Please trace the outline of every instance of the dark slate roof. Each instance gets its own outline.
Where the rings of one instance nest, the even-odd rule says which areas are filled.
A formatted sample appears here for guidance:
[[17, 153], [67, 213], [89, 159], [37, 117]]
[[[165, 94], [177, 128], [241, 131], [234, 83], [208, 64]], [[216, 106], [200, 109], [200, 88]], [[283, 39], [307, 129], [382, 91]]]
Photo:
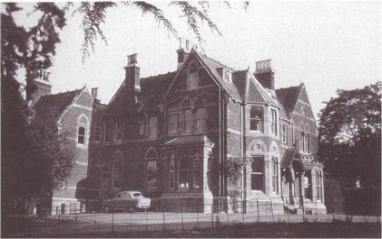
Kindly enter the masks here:
[[297, 101], [301, 86], [294, 86], [292, 87], [276, 89], [276, 94], [279, 101], [283, 106], [287, 114], [290, 116], [290, 115], [294, 109], [295, 105]]
[[42, 96], [39, 100], [34, 106], [33, 108], [36, 112], [36, 116], [39, 117], [53, 117], [57, 119], [59, 118], [67, 106], [71, 104], [74, 99], [83, 89], [76, 89], [78, 90], [69, 91], [61, 93]]
[[157, 106], [159, 104], [158, 103], [162, 102], [162, 97], [166, 91], [175, 75], [176, 75], [177, 71], [172, 71], [174, 72], [169, 72], [165, 74], [161, 74], [144, 78], [143, 77], [140, 81], [142, 96], [142, 107], [146, 109], [151, 109]]
[[211, 142], [207, 136], [203, 135], [191, 135], [193, 136], [178, 137], [171, 139], [165, 142], [165, 146], [180, 145], [199, 144], [211, 145]]
[[245, 95], [246, 79], [248, 72], [248, 68], [247, 70], [243, 70], [235, 71], [232, 75], [232, 79], [233, 83], [235, 86], [237, 90], [237, 91], [241, 97], [242, 101], [243, 100], [245, 99]]
[[204, 55], [202, 55], [198, 54], [202, 60], [207, 66], [215, 78], [215, 79], [219, 81], [219, 82], [227, 93], [233, 97], [237, 99], [241, 99], [241, 97], [237, 89], [234, 84], [229, 83], [223, 80], [218, 72], [219, 67], [220, 68], [226, 68], [232, 71], [234, 71], [232, 68], [228, 67], [213, 59]]

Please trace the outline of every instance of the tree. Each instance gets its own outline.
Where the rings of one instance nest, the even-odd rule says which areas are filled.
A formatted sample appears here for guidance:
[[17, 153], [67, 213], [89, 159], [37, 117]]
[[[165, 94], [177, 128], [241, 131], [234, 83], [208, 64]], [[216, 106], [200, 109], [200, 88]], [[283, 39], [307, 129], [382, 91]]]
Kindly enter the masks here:
[[340, 181], [343, 185], [354, 186], [356, 179], [360, 178], [362, 186], [371, 190], [380, 189], [381, 163], [380, 152], [381, 154], [381, 83], [378, 82], [360, 89], [348, 90], [341, 90], [337, 91], [338, 96], [330, 100], [322, 111], [320, 116], [319, 137], [320, 146], [319, 153], [320, 159], [325, 165], [327, 173], [332, 177]]

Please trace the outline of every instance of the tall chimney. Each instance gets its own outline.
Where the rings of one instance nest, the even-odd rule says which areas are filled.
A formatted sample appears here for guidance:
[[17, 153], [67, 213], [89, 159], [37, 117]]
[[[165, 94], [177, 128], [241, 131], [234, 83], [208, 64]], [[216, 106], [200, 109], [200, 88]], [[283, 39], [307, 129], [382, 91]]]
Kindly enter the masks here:
[[52, 87], [49, 81], [49, 77], [50, 73], [43, 70], [40, 70], [37, 75], [37, 78], [33, 80], [33, 83], [36, 88], [34, 92], [32, 93], [31, 98], [30, 106], [34, 107], [33, 106], [34, 104], [38, 102], [38, 100], [43, 96], [52, 94], [51, 93], [51, 87]]
[[[189, 50], [189, 41], [181, 38], [179, 40], [179, 49], [175, 52], [177, 52], [177, 56], [178, 68], [182, 65], [184, 61], [188, 54]], [[182, 45], [186, 44], [185, 45], [185, 46]]]
[[125, 68], [126, 74], [125, 79], [128, 86], [128, 89], [132, 91], [135, 91], [135, 89], [140, 87], [140, 69], [137, 65], [137, 55], [136, 53], [127, 56], [127, 61], [128, 59], [127, 65]]
[[91, 93], [92, 97], [96, 100], [97, 99], [98, 91], [98, 87], [93, 87], [95, 88], [91, 88]]
[[272, 71], [271, 64], [271, 60], [269, 59], [267, 60], [257, 61], [256, 64], [256, 70], [254, 74], [254, 75], [259, 82], [260, 82], [263, 87], [273, 90], [275, 89], [274, 84], [274, 72]]

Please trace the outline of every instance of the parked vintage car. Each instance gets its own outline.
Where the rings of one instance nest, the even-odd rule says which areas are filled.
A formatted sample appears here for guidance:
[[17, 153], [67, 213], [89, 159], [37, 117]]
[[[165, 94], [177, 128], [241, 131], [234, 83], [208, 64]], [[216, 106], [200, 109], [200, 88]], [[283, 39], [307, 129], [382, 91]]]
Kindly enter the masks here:
[[103, 212], [120, 211], [122, 211], [127, 210], [127, 211], [132, 213], [136, 211], [137, 210], [145, 210], [150, 207], [151, 203], [151, 199], [149, 198], [144, 197], [141, 192], [137, 191], [123, 191], [115, 194], [114, 198], [109, 199], [104, 201], [102, 205]]

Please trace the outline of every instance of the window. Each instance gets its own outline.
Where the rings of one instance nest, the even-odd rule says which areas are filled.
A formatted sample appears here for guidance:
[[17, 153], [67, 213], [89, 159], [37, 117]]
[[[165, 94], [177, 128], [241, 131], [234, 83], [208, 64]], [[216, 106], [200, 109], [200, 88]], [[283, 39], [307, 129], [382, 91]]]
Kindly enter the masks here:
[[286, 125], [282, 125], [282, 142], [286, 144], [287, 144], [287, 140], [288, 134], [287, 126]]
[[231, 73], [229, 71], [225, 70], [224, 71], [224, 80], [227, 82], [232, 83], [231, 78]]
[[277, 114], [276, 110], [272, 109], [271, 110], [271, 132], [275, 135], [277, 135]]
[[122, 124], [121, 122], [117, 122], [115, 126], [115, 139], [118, 140], [122, 140], [124, 136], [124, 132], [123, 129]]
[[171, 114], [170, 116], [169, 114], [168, 121], [168, 134], [171, 135], [176, 135], [177, 133], [178, 124], [177, 126], [178, 121], [178, 117], [177, 114]]
[[145, 132], [145, 124], [142, 120], [142, 122], [139, 122], [139, 134], [140, 136], [144, 136]]
[[304, 188], [305, 198], [312, 199], [312, 181], [311, 172], [306, 172], [306, 175], [304, 177]]
[[155, 150], [155, 149], [152, 148], [148, 150], [145, 155], [146, 165], [146, 185], [148, 190], [151, 190], [156, 189], [157, 185], [157, 170], [158, 172], [157, 165], [157, 154]]
[[148, 161], [147, 162], [147, 188], [155, 188], [157, 185], [157, 163], [156, 159]]
[[199, 108], [196, 113], [196, 127], [197, 131], [202, 132], [206, 130], [207, 128], [206, 122], [207, 118], [207, 113], [205, 109], [203, 108]]
[[78, 128], [77, 131], [77, 143], [82, 145], [86, 145], [87, 144], [86, 140], [88, 139], [86, 137], [87, 133], [87, 129], [88, 121], [86, 117], [86, 116], [83, 115], [78, 118], [77, 123]]
[[184, 111], [185, 125], [185, 131], [187, 132], [191, 132], [192, 130], [193, 122], [192, 111], [189, 109], [188, 109]]
[[121, 152], [119, 151], [118, 151], [114, 153], [112, 157], [112, 186], [113, 190], [120, 190], [122, 187], [123, 177], [123, 173], [122, 160], [123, 156]]
[[262, 131], [263, 133], [263, 126], [264, 118], [263, 109], [262, 107], [254, 106], [252, 106], [250, 112], [250, 130]]
[[315, 199], [321, 201], [322, 199], [322, 178], [321, 171], [316, 171], [316, 175], [315, 173], [316, 179], [315, 178], [316, 184], [316, 196], [317, 198]]
[[149, 137], [152, 138], [156, 138], [157, 136], [157, 118], [155, 117], [150, 117], [149, 122]]
[[310, 140], [309, 135], [304, 132], [301, 132], [300, 139], [301, 148], [303, 152], [309, 152], [310, 142], [309, 142]]
[[172, 155], [170, 160], [169, 163], [169, 189], [172, 190], [174, 189], [175, 183], [175, 161], [174, 157], [176, 156]]
[[200, 181], [202, 177], [201, 173], [200, 162], [201, 160], [198, 153], [195, 154], [188, 157], [184, 157], [184, 156], [179, 159], [179, 177], [178, 190], [182, 192], [192, 191], [199, 190], [201, 187]]
[[252, 190], [259, 190], [263, 191], [264, 189], [264, 157], [256, 156], [254, 157], [253, 157], [251, 166], [252, 170], [251, 175], [251, 186]]
[[96, 127], [94, 133], [94, 140], [97, 142], [101, 142], [102, 138], [102, 128], [100, 127]]
[[272, 158], [272, 188], [273, 192], [279, 193], [279, 189], [278, 174], [279, 176], [278, 162], [277, 158]]
[[80, 126], [78, 129], [78, 141], [77, 139], [78, 144], [83, 144], [84, 146], [85, 142], [85, 127]]

